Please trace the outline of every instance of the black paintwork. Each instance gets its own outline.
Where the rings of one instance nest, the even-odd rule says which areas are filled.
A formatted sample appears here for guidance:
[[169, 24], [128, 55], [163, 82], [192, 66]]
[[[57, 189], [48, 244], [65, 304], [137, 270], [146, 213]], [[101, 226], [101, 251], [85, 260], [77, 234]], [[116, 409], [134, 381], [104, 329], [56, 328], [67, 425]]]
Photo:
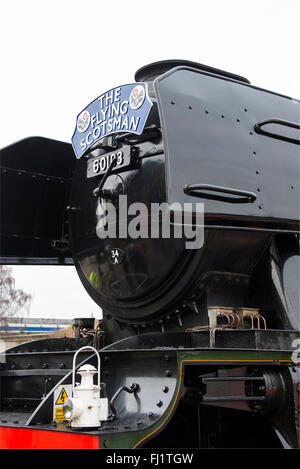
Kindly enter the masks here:
[[[246, 203], [235, 204], [235, 197], [226, 201], [211, 200], [207, 197], [205, 188], [197, 194], [196, 201], [205, 203], [206, 223], [229, 224], [235, 226], [246, 221], [248, 226], [261, 226], [268, 228], [270, 222], [276, 221], [277, 225], [293, 230], [299, 230], [299, 145], [256, 133], [253, 129], [257, 123], [268, 118], [278, 118], [299, 124], [299, 116], [300, 106], [298, 101], [259, 89], [250, 85], [185, 67], [178, 67], [156, 79], [155, 86], [162, 125], [166, 157], [168, 197], [168, 202], [195, 202], [194, 195], [190, 196], [184, 187], [191, 184], [215, 185], [256, 194], [256, 200], [250, 200]], [[283, 126], [279, 131], [284, 135], [295, 138], [299, 136], [299, 130]], [[270, 131], [278, 132], [278, 125], [269, 124]]]
[[[269, 354], [286, 351], [291, 354], [293, 341], [299, 337], [299, 167], [298, 123], [299, 101], [251, 86], [246, 78], [188, 61], [164, 61], [144, 67], [137, 72], [135, 80], [147, 80], [152, 107], [145, 130], [140, 137], [120, 134], [97, 143], [87, 156], [76, 161], [69, 144], [37, 137], [24, 140], [3, 150], [1, 155], [2, 175], [2, 261], [7, 263], [50, 264], [74, 263], [84, 287], [103, 310], [101, 343], [102, 375], [108, 397], [117, 396], [113, 405], [116, 415], [95, 434], [113, 435], [150, 429], [163, 415], [171, 401], [179, 375], [176, 358], [181, 350], [196, 352], [198, 359], [203, 352], [235, 351], [236, 357], [245, 350], [254, 358], [244, 367], [214, 364], [188, 364], [183, 367], [183, 383], [175, 415], [168, 426], [153, 442], [156, 447], [168, 447], [193, 444], [203, 447], [260, 444], [259, 438], [271, 446], [297, 447], [299, 436], [298, 402], [299, 375], [295, 367], [274, 363], [262, 368], [253, 363], [258, 352]], [[1, 366], [1, 387], [2, 425], [18, 419], [20, 425], [49, 429], [52, 416], [53, 392], [58, 383], [70, 383], [73, 353], [81, 346], [92, 342], [92, 336], [82, 338], [80, 330], [83, 326], [78, 319], [75, 339], [57, 339], [33, 342], [15, 347], [7, 355], [7, 363]], [[112, 202], [120, 212], [117, 195], [127, 195], [128, 203], [143, 202], [149, 209], [152, 202], [205, 202], [204, 246], [196, 250], [186, 250], [183, 239], [133, 239], [126, 238], [100, 239], [99, 232], [105, 229], [103, 211], [106, 202]], [[267, 321], [267, 330], [231, 330], [215, 331], [213, 348], [208, 323], [208, 307], [217, 306], [258, 308]], [[131, 147], [129, 166], [111, 169], [111, 173], [87, 178], [88, 167], [92, 159], [125, 146]], [[239, 396], [241, 374], [249, 393]], [[205, 326], [199, 334], [185, 331], [196, 326]], [[245, 416], [245, 412], [257, 416], [254, 420], [262, 431]], [[258, 390], [255, 384], [263, 377], [265, 387]], [[87, 354], [82, 362], [93, 363], [94, 357]], [[120, 262], [115, 264], [113, 253], [118, 251]], [[126, 392], [135, 382], [137, 386], [134, 393]], [[270, 423], [280, 432], [276, 437]]]
[[71, 145], [67, 143], [39, 137], [32, 137], [20, 141], [1, 150], [1, 264], [73, 264], [68, 244], [68, 229], [66, 223], [66, 208], [68, 204], [68, 193], [71, 175], [75, 160]]
[[246, 83], [250, 83], [248, 79], [244, 77], [234, 74], [202, 64], [196, 62], [185, 60], [174, 59], [172, 60], [166, 60], [152, 63], [140, 68], [135, 74], [135, 80], [143, 82], [144, 81], [153, 81], [157, 77], [176, 67], [181, 66], [185, 66], [195, 68], [195, 69], [211, 73], [222, 76], [242, 82]]
[[[155, 331], [157, 328], [173, 330], [172, 318], [191, 297], [203, 297], [207, 293], [196, 287], [204, 276], [215, 271], [236, 274], [246, 273], [250, 276], [264, 253], [268, 251], [274, 232], [298, 232], [299, 210], [298, 146], [289, 142], [277, 140], [255, 133], [254, 125], [269, 116], [297, 121], [299, 103], [286, 97], [255, 88], [239, 77], [222, 72], [189, 63], [182, 65], [173, 61], [149, 65], [137, 73], [137, 79], [148, 79], [150, 96], [154, 104], [148, 123], [158, 125], [162, 131], [162, 142], [158, 135], [156, 142], [134, 143], [133, 147], [135, 156], [131, 169], [108, 177], [103, 186], [105, 193], [127, 195], [129, 204], [136, 201], [145, 203], [149, 210], [152, 202], [204, 202], [206, 231], [204, 247], [194, 252], [184, 249], [185, 240], [143, 239], [99, 239], [96, 234], [96, 225], [100, 230], [102, 201], [92, 195], [102, 179], [96, 177], [91, 181], [86, 180], [86, 160], [79, 161], [74, 174], [70, 204], [75, 207], [71, 217], [71, 235], [73, 256], [81, 280], [90, 295], [104, 309], [108, 343], [132, 333], [125, 323]], [[109, 260], [113, 249], [120, 249], [124, 255], [120, 264], [114, 265]], [[218, 296], [218, 304], [230, 306], [236, 302], [224, 292]], [[196, 321], [205, 322], [205, 316], [197, 319], [191, 310], [190, 318], [186, 315], [185, 327], [194, 326]], [[256, 294], [251, 288], [243, 295], [246, 302]], [[287, 128], [284, 132], [293, 134], [298, 130]], [[116, 197], [112, 196], [110, 201], [116, 205]], [[260, 304], [254, 302], [251, 306], [260, 308]], [[97, 156], [93, 151], [88, 158]], [[285, 310], [284, 318], [291, 313]], [[110, 317], [117, 321], [113, 326]], [[295, 246], [294, 256], [299, 252]]]

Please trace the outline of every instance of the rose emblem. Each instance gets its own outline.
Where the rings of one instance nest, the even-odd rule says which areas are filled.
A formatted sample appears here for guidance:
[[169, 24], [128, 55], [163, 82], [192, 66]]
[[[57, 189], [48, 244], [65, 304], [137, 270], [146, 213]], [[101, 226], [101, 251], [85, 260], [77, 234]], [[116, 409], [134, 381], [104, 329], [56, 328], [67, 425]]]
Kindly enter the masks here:
[[129, 100], [130, 105], [131, 109], [135, 110], [141, 107], [144, 101], [145, 97], [145, 91], [143, 86], [141, 85], [137, 85], [131, 92]]

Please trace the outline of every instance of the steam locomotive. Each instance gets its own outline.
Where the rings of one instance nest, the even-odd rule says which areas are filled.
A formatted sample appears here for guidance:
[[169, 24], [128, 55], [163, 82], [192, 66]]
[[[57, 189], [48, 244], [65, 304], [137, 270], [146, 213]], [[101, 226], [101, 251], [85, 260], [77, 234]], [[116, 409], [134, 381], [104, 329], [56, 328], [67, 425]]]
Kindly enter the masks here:
[[[1, 151], [2, 205], [1, 263], [5, 264], [74, 265], [85, 289], [103, 311], [103, 318], [96, 323], [90, 319], [74, 319], [74, 336], [28, 342], [9, 349], [1, 366], [1, 418], [0, 443], [3, 447], [78, 448], [137, 448], [300, 447], [300, 395], [299, 236], [299, 101], [252, 85], [246, 78], [197, 63], [181, 60], [169, 60], [148, 65], [137, 71], [134, 83], [115, 88], [101, 95], [78, 114], [71, 144], [38, 137], [28, 138], [5, 148]], [[94, 421], [88, 417], [95, 403], [82, 397], [88, 388], [87, 379], [98, 395]], [[76, 371], [82, 376], [81, 385], [74, 382]], [[168, 220], [169, 236], [161, 235]], [[75, 358], [82, 347], [81, 360], [77, 365]], [[198, 244], [187, 247], [199, 234]], [[98, 386], [92, 379], [98, 370]]]

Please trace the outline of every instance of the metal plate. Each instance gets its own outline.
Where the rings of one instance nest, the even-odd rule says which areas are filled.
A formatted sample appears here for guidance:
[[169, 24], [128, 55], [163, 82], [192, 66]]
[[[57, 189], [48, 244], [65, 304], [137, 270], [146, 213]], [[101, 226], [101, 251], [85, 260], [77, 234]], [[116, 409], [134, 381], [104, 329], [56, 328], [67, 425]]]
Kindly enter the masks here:
[[148, 95], [147, 83], [140, 82], [121, 86], [113, 89], [103, 94], [97, 98], [91, 103], [77, 116], [76, 127], [72, 139], [72, 143], [76, 158], [80, 158], [84, 153], [87, 153], [94, 143], [106, 136], [121, 132], [128, 132], [141, 135], [142, 133], [152, 106], [152, 103]]
[[[286, 97], [239, 82], [184, 67], [178, 67], [155, 79], [155, 89], [157, 97], [166, 154], [167, 193], [169, 197], [168, 203], [178, 202], [183, 203], [204, 202], [206, 221], [216, 219], [219, 223], [227, 219], [229, 224], [237, 226], [240, 219], [247, 218], [247, 226], [259, 222], [269, 226], [276, 221], [276, 230], [279, 224], [288, 229], [297, 229], [297, 221], [299, 217], [299, 145], [258, 133], [254, 129], [257, 123], [270, 119], [279, 119], [297, 124], [299, 120], [299, 102]], [[208, 185], [247, 191], [256, 194], [256, 201], [237, 200], [233, 197], [223, 198], [214, 192], [199, 191], [197, 197], [184, 193], [184, 187], [191, 184]], [[271, 124], [265, 127], [270, 132], [286, 138], [298, 139], [298, 129]]]
[[[0, 209], [1, 219], [1, 264], [73, 264], [70, 251], [56, 250], [56, 240], [62, 240], [67, 228], [65, 221], [69, 178], [76, 162], [71, 145], [67, 143], [40, 137], [31, 137], [13, 144], [1, 150], [1, 205]], [[22, 206], [21, 212], [18, 210]]]
[[130, 145], [126, 145], [121, 148], [104, 154], [93, 158], [88, 160], [87, 169], [87, 178], [98, 176], [104, 174], [107, 170], [113, 159], [117, 158], [117, 164], [112, 172], [117, 172], [121, 169], [126, 168], [131, 165], [131, 149]]

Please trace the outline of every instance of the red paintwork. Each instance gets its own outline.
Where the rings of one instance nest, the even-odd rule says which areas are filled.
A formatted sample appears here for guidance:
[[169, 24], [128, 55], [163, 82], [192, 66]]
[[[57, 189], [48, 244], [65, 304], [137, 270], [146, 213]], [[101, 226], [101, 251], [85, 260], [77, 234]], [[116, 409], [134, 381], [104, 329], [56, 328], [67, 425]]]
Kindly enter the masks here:
[[0, 427], [0, 448], [3, 449], [99, 449], [99, 437], [92, 435], [86, 435], [75, 433], [59, 431], [38, 430], [32, 429], [9, 427]]

